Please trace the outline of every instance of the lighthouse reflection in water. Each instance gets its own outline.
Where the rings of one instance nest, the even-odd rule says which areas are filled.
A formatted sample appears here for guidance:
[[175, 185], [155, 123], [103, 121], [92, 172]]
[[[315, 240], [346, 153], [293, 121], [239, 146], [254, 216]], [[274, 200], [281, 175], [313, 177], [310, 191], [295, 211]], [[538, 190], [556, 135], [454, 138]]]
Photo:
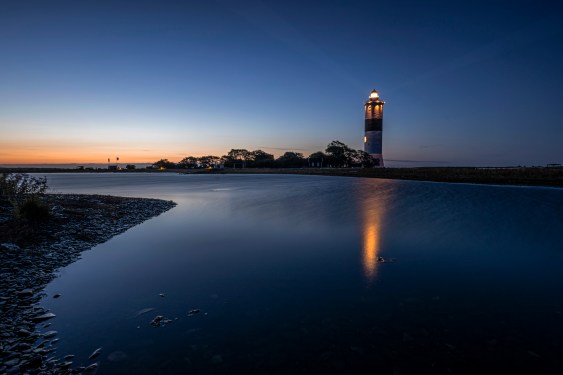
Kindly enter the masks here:
[[387, 200], [382, 197], [365, 196], [362, 202], [362, 246], [362, 264], [365, 277], [369, 284], [375, 279], [379, 262], [383, 259], [381, 255], [381, 244], [382, 228], [386, 210], [385, 201]]

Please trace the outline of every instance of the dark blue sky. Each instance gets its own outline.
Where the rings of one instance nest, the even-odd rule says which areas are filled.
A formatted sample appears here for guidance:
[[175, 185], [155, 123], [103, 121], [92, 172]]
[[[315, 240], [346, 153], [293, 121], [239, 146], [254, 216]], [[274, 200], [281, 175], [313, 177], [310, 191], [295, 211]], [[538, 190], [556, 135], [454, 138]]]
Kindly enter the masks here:
[[384, 117], [384, 155], [388, 165], [534, 165], [563, 162], [563, 124], [560, 107], [563, 100], [563, 6], [556, 2], [484, 1], [413, 2], [409, 1], [372, 2], [360, 1], [308, 2], [213, 1], [201, 2], [143, 1], [2, 1], [0, 17], [0, 163], [41, 162], [101, 162], [118, 154], [124, 162], [153, 161], [164, 156], [175, 161], [187, 155], [224, 154], [231, 148], [263, 149], [278, 154], [288, 149], [308, 153], [324, 148], [329, 141], [337, 139], [361, 149], [363, 136], [363, 102], [375, 87], [386, 102]]

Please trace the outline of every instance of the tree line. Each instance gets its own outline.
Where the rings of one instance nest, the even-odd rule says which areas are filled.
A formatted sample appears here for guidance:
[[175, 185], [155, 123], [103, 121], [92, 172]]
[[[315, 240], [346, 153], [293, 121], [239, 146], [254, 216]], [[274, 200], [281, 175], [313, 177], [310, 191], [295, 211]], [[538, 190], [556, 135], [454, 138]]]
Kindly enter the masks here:
[[353, 167], [372, 167], [376, 164], [369, 154], [362, 150], [355, 150], [340, 141], [332, 141], [327, 146], [325, 151], [317, 151], [306, 157], [302, 153], [290, 151], [286, 152], [277, 158], [270, 154], [262, 150], [231, 149], [227, 154], [220, 157], [211, 155], [199, 157], [187, 156], [177, 163], [172, 162], [167, 159], [161, 159], [153, 164], [156, 168], [173, 169], [185, 169], [212, 168], [222, 164], [225, 168], [292, 168], [315, 167], [336, 167], [340, 168]]

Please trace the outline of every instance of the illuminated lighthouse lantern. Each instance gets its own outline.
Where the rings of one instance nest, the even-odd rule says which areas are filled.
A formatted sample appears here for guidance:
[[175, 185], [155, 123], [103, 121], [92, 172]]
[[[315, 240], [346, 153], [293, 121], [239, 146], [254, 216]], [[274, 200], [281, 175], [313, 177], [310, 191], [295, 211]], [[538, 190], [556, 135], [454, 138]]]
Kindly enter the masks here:
[[365, 118], [364, 150], [364, 151], [370, 154], [374, 160], [376, 166], [383, 167], [384, 165], [382, 154], [382, 135], [383, 113], [383, 107], [385, 103], [384, 101], [380, 100], [378, 92], [374, 89], [370, 94], [368, 101], [366, 101], [364, 106]]

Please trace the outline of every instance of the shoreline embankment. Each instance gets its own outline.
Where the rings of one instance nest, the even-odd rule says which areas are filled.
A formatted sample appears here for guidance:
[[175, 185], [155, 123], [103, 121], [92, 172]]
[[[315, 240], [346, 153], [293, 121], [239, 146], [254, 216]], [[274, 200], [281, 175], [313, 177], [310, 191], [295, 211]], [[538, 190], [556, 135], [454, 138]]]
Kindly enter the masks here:
[[86, 368], [74, 367], [68, 358], [58, 358], [55, 352], [56, 332], [48, 330], [49, 320], [56, 316], [38, 304], [45, 295], [44, 288], [54, 278], [57, 270], [79, 259], [82, 252], [102, 243], [134, 226], [169, 210], [175, 206], [174, 202], [155, 199], [119, 197], [100, 195], [58, 194], [46, 194], [43, 198], [50, 208], [50, 220], [38, 223], [28, 223], [12, 218], [7, 205], [0, 208], [0, 373], [47, 373], [51, 374], [68, 373], [70, 369], [80, 372]]
[[503, 167], [496, 168], [472, 167], [420, 167], [418, 168], [256, 168], [194, 169], [140, 169], [111, 171], [106, 169], [88, 170], [45, 168], [0, 168], [0, 173], [8, 173], [12, 172], [45, 174], [54, 173], [162, 173], [203, 174], [281, 174], [354, 177], [409, 180], [437, 182], [506, 185], [529, 186], [563, 187], [563, 167], [515, 167], [511, 168]]

